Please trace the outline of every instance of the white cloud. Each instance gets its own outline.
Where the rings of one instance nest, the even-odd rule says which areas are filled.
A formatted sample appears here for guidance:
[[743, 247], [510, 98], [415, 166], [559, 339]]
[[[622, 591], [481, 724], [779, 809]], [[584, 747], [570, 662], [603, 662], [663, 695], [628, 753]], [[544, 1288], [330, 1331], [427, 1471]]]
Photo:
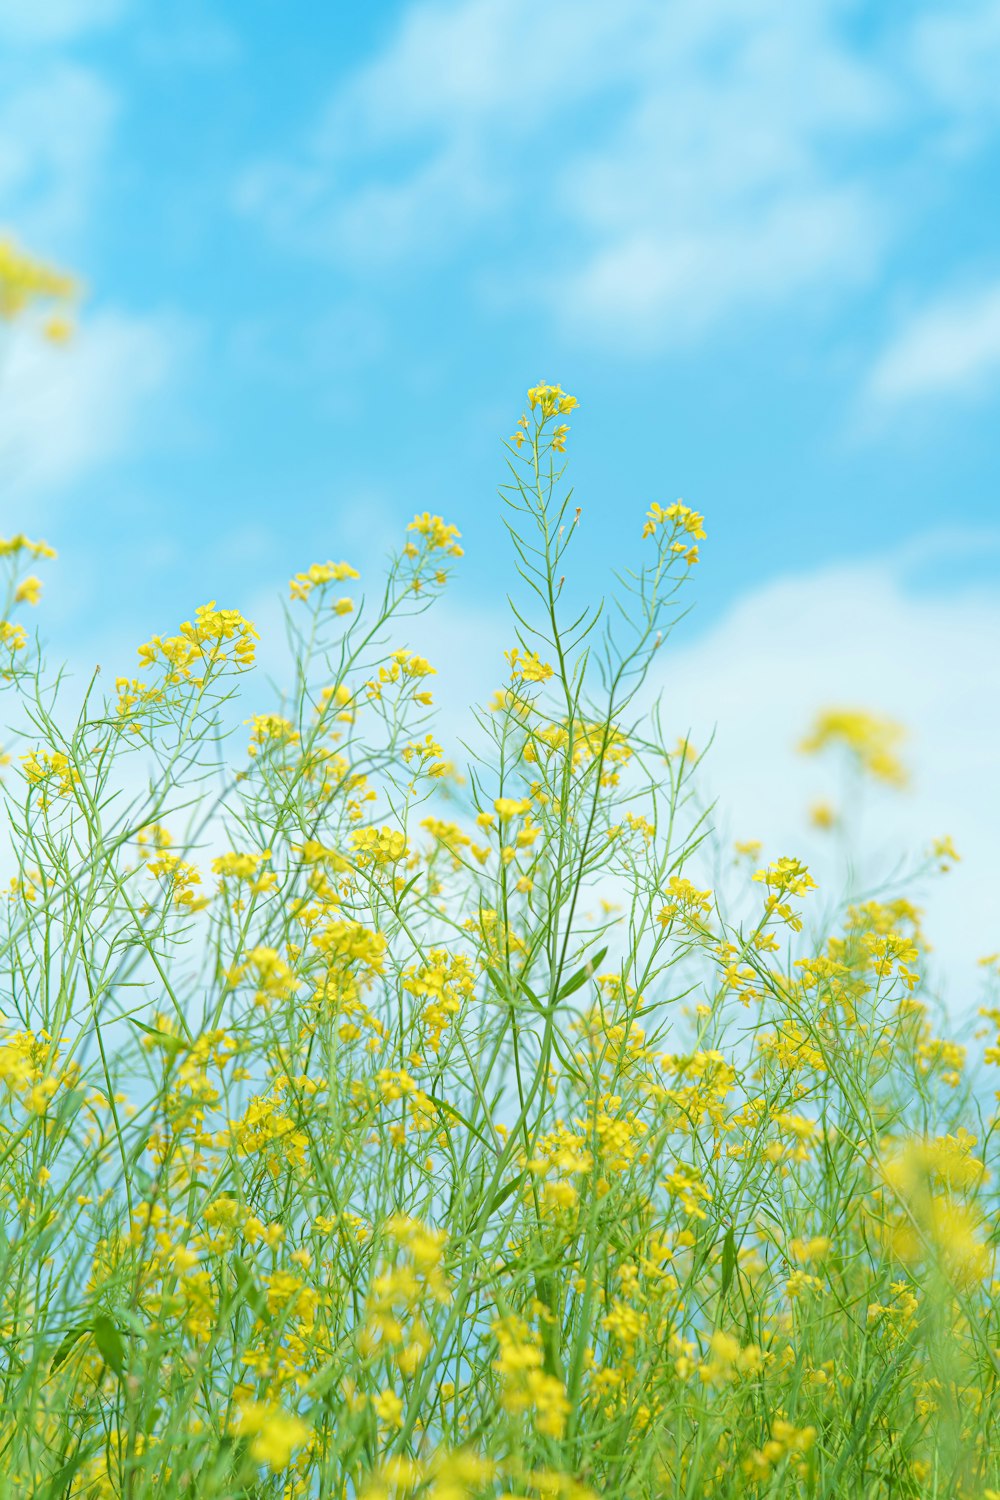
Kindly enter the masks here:
[[91, 70], [67, 61], [52, 61], [30, 69], [23, 82], [6, 90], [0, 104], [0, 222], [45, 249], [75, 235], [87, 221], [117, 111], [117, 98], [111, 89]]
[[939, 301], [917, 311], [905, 322], [875, 363], [868, 380], [868, 395], [875, 403], [884, 405], [914, 398], [975, 391], [1000, 372], [1000, 282], [972, 293]]
[[500, 300], [539, 297], [602, 342], [670, 343], [744, 308], [771, 307], [864, 278], [878, 262], [890, 230], [873, 169], [848, 156], [905, 124], [902, 93], [889, 70], [850, 39], [837, 3], [795, 8], [770, 0], [748, 7], [733, 0], [686, 0], [668, 7], [651, 0], [588, 8], [557, 0], [540, 9], [528, 0], [428, 0], [408, 6], [382, 50], [336, 88], [322, 116], [298, 149], [248, 168], [238, 187], [239, 204], [291, 244], [348, 261], [359, 271], [424, 258], [453, 259], [475, 235], [524, 223], [523, 247], [490, 271], [489, 253], [476, 259]]
[[1000, 65], [1000, 4], [995, 0], [967, 0], [963, 5], [944, 7], [920, 18], [915, 25], [911, 45], [911, 58], [917, 78], [939, 104], [980, 130], [987, 127], [1000, 106], [996, 83]]
[[25, 0], [0, 0], [0, 37], [20, 44], [48, 44], [65, 42], [118, 20], [127, 7], [128, 0], [40, 0], [36, 3], [29, 3]]
[[862, 190], [781, 196], [746, 218], [736, 204], [727, 223], [663, 226], [644, 233], [626, 232], [610, 240], [575, 272], [550, 279], [548, 292], [564, 326], [582, 333], [597, 333], [608, 341], [638, 351], [684, 341], [701, 333], [707, 326], [748, 306], [760, 309], [779, 305], [821, 282], [825, 288], [864, 278], [875, 258], [879, 236], [876, 210]]
[[634, 48], [654, 13], [647, 0], [621, 0], [617, 7], [596, 7], [586, 11], [558, 0], [540, 9], [528, 0], [425, 0], [407, 7], [382, 53], [360, 68], [333, 97], [319, 127], [320, 144], [336, 152], [357, 135], [368, 145], [411, 139], [415, 132], [446, 138], [481, 131], [485, 123], [511, 136], [531, 136], [553, 113], [573, 100], [588, 96], [598, 84], [609, 86], [634, 72]]
[[36, 498], [80, 484], [94, 469], [125, 452], [153, 425], [156, 403], [177, 368], [190, 335], [186, 325], [172, 316], [142, 317], [108, 309], [86, 318], [69, 345], [54, 348], [40, 341], [32, 330], [19, 330], [6, 349], [0, 379], [0, 464], [9, 490], [16, 495]]

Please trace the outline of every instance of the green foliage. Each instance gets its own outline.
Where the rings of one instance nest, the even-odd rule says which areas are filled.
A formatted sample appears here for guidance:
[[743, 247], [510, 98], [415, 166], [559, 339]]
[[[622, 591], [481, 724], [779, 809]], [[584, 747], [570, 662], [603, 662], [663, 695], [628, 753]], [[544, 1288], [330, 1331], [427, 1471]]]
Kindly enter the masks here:
[[[315, 564], [292, 580], [286, 620], [293, 658], [287, 697], [250, 715], [249, 745], [233, 746], [254, 676], [256, 630], [238, 612], [206, 604], [177, 633], [141, 647], [139, 675], [91, 683], [75, 716], [13, 615], [41, 595], [22, 565], [52, 550], [20, 536], [0, 545], [9, 573], [2, 667], [25, 741], [2, 787], [16, 871], [0, 922], [3, 1028], [0, 1040], [0, 1465], [12, 1494], [171, 1500], [178, 1496], [469, 1497], [990, 1496], [998, 1474], [995, 1123], [982, 1120], [962, 1047], [931, 1032], [919, 911], [898, 891], [846, 902], [829, 934], [804, 928], [814, 880], [794, 857], [753, 870], [754, 848], [721, 849], [696, 794], [698, 756], [666, 735], [650, 681], [704, 536], [703, 518], [683, 504], [652, 507], [612, 608], [566, 609], [562, 574], [579, 517], [562, 481], [570, 396], [540, 386], [508, 447], [507, 519], [522, 584], [506, 681], [470, 727], [468, 761], [460, 773], [433, 735], [433, 667], [410, 647], [413, 617], [433, 603], [461, 552], [457, 530], [435, 515], [416, 516], [377, 596], [356, 601], [348, 562]], [[841, 711], [822, 720], [811, 748], [845, 747], [860, 773], [900, 780], [885, 725]]]

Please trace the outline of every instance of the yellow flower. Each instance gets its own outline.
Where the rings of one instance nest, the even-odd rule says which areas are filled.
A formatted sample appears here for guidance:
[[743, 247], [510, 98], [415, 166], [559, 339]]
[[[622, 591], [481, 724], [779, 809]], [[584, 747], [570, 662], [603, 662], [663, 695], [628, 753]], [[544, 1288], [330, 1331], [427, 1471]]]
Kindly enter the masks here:
[[79, 781], [79, 775], [64, 753], [42, 750], [31, 752], [21, 757], [24, 767], [24, 773], [30, 785], [37, 785], [55, 776], [58, 780], [58, 791], [60, 795], [68, 796]]
[[835, 809], [827, 801], [819, 801], [811, 805], [809, 812], [810, 821], [815, 828], [822, 830], [830, 830], [837, 821]]
[[688, 507], [682, 501], [678, 501], [666, 508], [655, 502], [651, 505], [642, 532], [643, 538], [655, 535], [659, 527], [669, 522], [671, 527], [670, 536], [675, 539], [670, 543], [670, 550], [677, 555], [683, 554], [689, 566], [698, 561], [698, 547], [681, 539], [680, 532], [695, 541], [705, 539], [704, 516]]
[[518, 1316], [510, 1316], [493, 1323], [491, 1329], [499, 1344], [499, 1356], [494, 1365], [503, 1385], [502, 1405], [509, 1414], [532, 1411], [535, 1429], [542, 1435], [561, 1439], [571, 1409], [562, 1380], [543, 1371], [544, 1357], [539, 1336]]
[[336, 563], [329, 561], [322, 564], [312, 564], [306, 572], [298, 572], [290, 582], [290, 597], [294, 600], [306, 600], [314, 587], [320, 587], [332, 581], [357, 580], [361, 575], [351, 565], [343, 561]]
[[372, 827], [355, 830], [350, 834], [352, 848], [356, 855], [359, 867], [364, 867], [370, 864], [383, 865], [393, 864], [405, 858], [409, 852], [404, 834], [399, 830], [384, 826], [379, 829]]
[[28, 552], [33, 556], [54, 559], [57, 555], [54, 549], [43, 541], [32, 542], [22, 532], [9, 539], [0, 538], [0, 557], [13, 555], [22, 551]]
[[15, 602], [26, 602], [33, 606], [38, 604], [41, 596], [42, 586], [41, 580], [35, 576], [31, 575], [22, 580], [15, 592]]
[[528, 390], [527, 397], [530, 409], [540, 411], [543, 421], [554, 415], [568, 413], [578, 405], [577, 399], [564, 393], [558, 385], [540, 384]]
[[688, 879], [672, 875], [667, 882], [668, 901], [658, 914], [658, 921], [665, 926], [678, 916], [686, 922], [697, 924], [701, 917], [712, 910], [712, 890], [698, 890]]
[[646, 1326], [646, 1316], [621, 1299], [615, 1299], [608, 1314], [601, 1319], [600, 1326], [620, 1342], [631, 1357], [637, 1341], [643, 1336]]
[[789, 1249], [793, 1258], [802, 1263], [823, 1260], [831, 1249], [832, 1242], [827, 1236], [815, 1236], [807, 1240], [801, 1238], [792, 1240], [789, 1245]]
[[265, 1464], [275, 1473], [287, 1467], [294, 1450], [307, 1442], [313, 1431], [306, 1422], [273, 1403], [251, 1402], [241, 1407], [237, 1430], [240, 1435], [251, 1436], [250, 1453], [258, 1463]]
[[442, 517], [425, 512], [416, 516], [406, 529], [410, 532], [414, 532], [423, 537], [430, 551], [442, 551], [451, 556], [460, 557], [464, 555], [462, 547], [457, 543], [461, 534], [456, 526], [444, 523]]
[[25, 254], [10, 239], [0, 239], [0, 318], [11, 320], [35, 301], [64, 301], [72, 298], [77, 292], [77, 284], [71, 277]]
[[0, 621], [0, 643], [13, 653], [25, 649], [27, 641], [26, 629], [20, 624], [13, 624], [7, 621]]
[[931, 855], [940, 861], [939, 867], [943, 871], [947, 871], [953, 862], [960, 862], [961, 857], [955, 848], [953, 841], [949, 836], [944, 836], [933, 841], [931, 848]]
[[864, 709], [832, 708], [818, 714], [810, 733], [799, 743], [801, 753], [817, 754], [831, 744], [840, 744], [846, 749], [859, 769], [876, 779], [898, 787], [905, 786], [909, 775], [895, 753], [895, 747], [905, 734], [903, 726], [892, 720], [874, 715]]
[[502, 797], [495, 799], [494, 805], [496, 812], [503, 820], [526, 814], [531, 811], [531, 803], [526, 799], [517, 799]]
[[371, 1399], [371, 1405], [381, 1423], [390, 1428], [396, 1428], [402, 1425], [404, 1407], [401, 1399], [393, 1390], [387, 1389]]
[[887, 1249], [903, 1263], [917, 1266], [933, 1255], [958, 1284], [970, 1285], [990, 1273], [994, 1259], [988, 1244], [989, 1221], [976, 1202], [976, 1193], [989, 1176], [983, 1160], [971, 1154], [977, 1139], [961, 1127], [953, 1136], [912, 1139], [888, 1151], [881, 1162], [882, 1179], [889, 1192], [890, 1217], [880, 1226]]
[[74, 330], [73, 324], [68, 318], [53, 316], [46, 320], [42, 330], [45, 337], [49, 342], [60, 345], [69, 342], [73, 336]]
[[504, 654], [512, 669], [512, 680], [543, 683], [553, 677], [553, 669], [549, 664], [542, 662], [536, 653], [529, 652], [523, 653], [517, 648], [513, 648]]
[[255, 644], [259, 637], [252, 623], [244, 618], [238, 610], [218, 610], [214, 600], [197, 608], [194, 623], [187, 621], [182, 624], [177, 636], [165, 638], [155, 636], [137, 650], [144, 667], [160, 661], [168, 668], [166, 682], [174, 684], [190, 680], [199, 685], [204, 679], [192, 678], [192, 668], [199, 666], [207, 671], [210, 667], [230, 664], [241, 670], [251, 667], [255, 660]]

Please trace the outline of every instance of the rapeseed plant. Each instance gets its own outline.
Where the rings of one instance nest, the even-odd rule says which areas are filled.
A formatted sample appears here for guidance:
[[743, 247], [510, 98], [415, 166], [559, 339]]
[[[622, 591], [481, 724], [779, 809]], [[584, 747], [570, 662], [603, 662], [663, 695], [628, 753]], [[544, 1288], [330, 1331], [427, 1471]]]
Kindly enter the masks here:
[[[1000, 1282], [996, 1278], [995, 1126], [964, 1046], [933, 1033], [920, 914], [902, 892], [845, 900], [831, 932], [806, 929], [817, 881], [792, 853], [759, 865], [759, 845], [736, 845], [736, 895], [711, 874], [711, 830], [695, 796], [698, 754], [669, 740], [643, 692], [707, 535], [704, 517], [681, 502], [649, 506], [615, 616], [564, 611], [562, 571], [579, 520], [562, 485], [573, 397], [539, 384], [507, 445], [506, 516], [528, 602], [515, 613], [505, 681], [477, 716], [483, 746], [459, 776], [432, 729], [434, 666], [410, 648], [408, 622], [443, 590], [462, 552], [457, 528], [425, 512], [410, 524], [373, 608], [340, 591], [360, 579], [348, 561], [307, 564], [289, 584], [292, 685], [283, 701], [253, 701], [245, 726], [233, 719], [256, 696], [254, 624], [213, 600], [171, 635], [154, 635], [106, 695], [92, 682], [76, 715], [60, 716], [44, 665], [17, 614], [38, 604], [45, 542], [0, 541], [7, 586], [0, 634], [5, 688], [20, 701], [24, 749], [6, 758], [3, 798], [16, 866], [0, 921], [4, 1023], [0, 1037], [0, 1464], [7, 1495], [100, 1500], [248, 1497], [555, 1497], [984, 1496], [1000, 1492]], [[824, 715], [806, 748], [842, 747], [857, 774], [900, 783], [896, 732], [858, 710]], [[65, 289], [4, 250], [0, 260], [3, 316]], [[983, 1066], [1000, 1064], [1000, 1002], [982, 1007], [990, 1028]], [[143, 792], [129, 795], [120, 767], [142, 755]]]

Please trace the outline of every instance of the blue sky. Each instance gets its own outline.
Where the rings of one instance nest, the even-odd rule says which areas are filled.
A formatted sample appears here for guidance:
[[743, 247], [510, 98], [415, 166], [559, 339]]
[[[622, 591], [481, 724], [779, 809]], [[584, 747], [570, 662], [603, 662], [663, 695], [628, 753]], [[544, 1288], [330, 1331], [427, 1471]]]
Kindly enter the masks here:
[[[37, 529], [61, 549], [45, 620], [50, 637], [96, 655], [172, 627], [208, 597], [252, 610], [308, 562], [343, 556], [372, 567], [416, 510], [437, 510], [461, 527], [468, 551], [443, 633], [492, 653], [498, 628], [490, 608], [513, 578], [494, 491], [504, 472], [500, 439], [512, 429], [529, 383], [553, 379], [578, 396], [570, 453], [584, 519], [576, 561], [581, 592], [600, 592], [609, 562], [629, 564], [648, 502], [683, 497], [706, 514], [709, 537], [678, 665], [679, 711], [719, 723], [738, 712], [732, 765], [756, 810], [773, 756], [745, 751], [772, 724], [783, 748], [813, 701], [851, 693], [914, 724], [921, 814], [982, 832], [978, 800], [995, 786], [996, 758], [985, 753], [1000, 627], [1000, 460], [995, 435], [1000, 379], [1000, 2], [890, 6], [831, 0], [617, 0], [617, 4], [475, 0], [294, 7], [275, 1], [160, 6], [135, 0], [0, 0], [0, 221], [38, 252], [78, 269], [91, 289], [77, 342], [64, 354], [9, 348], [0, 396], [1, 529]], [[723, 696], [694, 692], [725, 644], [732, 681]], [[767, 816], [781, 821], [783, 779]], [[804, 638], [811, 655], [787, 666]]]

